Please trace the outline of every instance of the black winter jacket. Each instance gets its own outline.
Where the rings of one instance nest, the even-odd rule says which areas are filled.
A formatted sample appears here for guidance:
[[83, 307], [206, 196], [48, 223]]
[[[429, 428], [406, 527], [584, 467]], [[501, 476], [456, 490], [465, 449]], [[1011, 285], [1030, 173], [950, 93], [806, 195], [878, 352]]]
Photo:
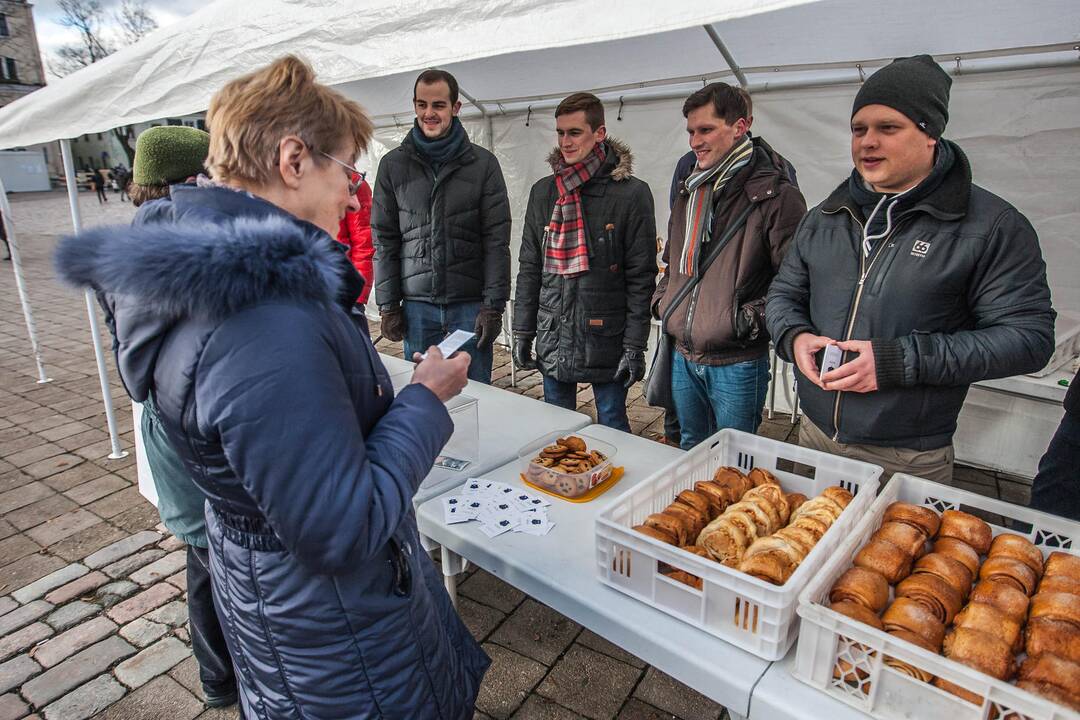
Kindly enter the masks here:
[[[531, 188], [520, 251], [513, 320], [514, 334], [536, 337], [535, 351], [542, 374], [563, 382], [612, 382], [624, 348], [644, 351], [648, 341], [650, 317], [649, 308], [657, 274], [654, 204], [648, 184], [632, 176], [632, 155], [627, 147], [609, 137], [606, 160], [597, 173], [581, 188], [583, 211], [585, 216], [590, 268], [589, 273], [573, 278], [543, 272], [544, 255], [543, 240], [558, 196], [553, 174], [541, 179]], [[558, 159], [558, 149], [547, 160], [554, 167]]]
[[395, 307], [404, 299], [440, 304], [480, 301], [501, 311], [510, 295], [510, 212], [504, 179], [497, 158], [489, 151], [466, 140], [460, 153], [441, 167], [437, 175], [408, 134], [399, 146], [385, 155], [380, 163], [373, 193], [371, 224], [374, 244], [375, 294], [379, 308]]
[[809, 331], [838, 340], [873, 340], [879, 390], [871, 393], [826, 392], [796, 373], [802, 409], [814, 424], [839, 442], [930, 450], [949, 445], [970, 383], [1038, 370], [1047, 363], [1054, 349], [1054, 315], [1037, 235], [1028, 220], [1009, 203], [971, 182], [971, 169], [965, 154], [954, 144], [955, 161], [936, 191], [893, 218], [894, 231], [874, 248], [861, 283], [863, 214], [849, 193], [847, 180], [805, 218], [771, 287], [766, 310], [768, 328], [783, 359], [793, 361], [792, 344], [797, 333]]

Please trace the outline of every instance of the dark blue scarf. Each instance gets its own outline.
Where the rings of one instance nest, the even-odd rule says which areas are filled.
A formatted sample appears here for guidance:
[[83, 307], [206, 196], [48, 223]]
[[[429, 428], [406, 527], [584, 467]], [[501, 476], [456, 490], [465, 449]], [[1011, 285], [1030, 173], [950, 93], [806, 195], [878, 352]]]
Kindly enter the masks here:
[[440, 168], [457, 155], [467, 141], [467, 135], [463, 126], [458, 118], [454, 117], [449, 131], [442, 137], [432, 140], [427, 138], [419, 126], [419, 122], [414, 120], [414, 126], [410, 134], [413, 145], [417, 150], [431, 165], [435, 173], [439, 172]]

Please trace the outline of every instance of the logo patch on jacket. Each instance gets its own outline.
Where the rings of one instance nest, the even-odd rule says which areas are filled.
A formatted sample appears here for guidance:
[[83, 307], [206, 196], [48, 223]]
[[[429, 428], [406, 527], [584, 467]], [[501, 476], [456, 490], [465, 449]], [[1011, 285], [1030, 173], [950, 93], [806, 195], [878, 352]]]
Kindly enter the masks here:
[[604, 319], [588, 319], [588, 325], [592, 327], [604, 327]]
[[927, 254], [930, 248], [930, 242], [926, 241], [915, 241], [910, 254], [915, 257], [926, 257]]

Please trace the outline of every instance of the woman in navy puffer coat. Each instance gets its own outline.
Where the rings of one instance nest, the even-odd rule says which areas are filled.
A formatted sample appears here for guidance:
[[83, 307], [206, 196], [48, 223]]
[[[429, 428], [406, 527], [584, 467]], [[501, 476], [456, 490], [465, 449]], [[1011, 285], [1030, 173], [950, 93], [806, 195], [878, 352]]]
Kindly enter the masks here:
[[[145, 227], [97, 229], [63, 241], [58, 252], [57, 265], [66, 281], [106, 292], [114, 303], [120, 373], [137, 401], [152, 391], [167, 435], [208, 499], [206, 515], [215, 600], [236, 669], [244, 718], [265, 720], [351, 718], [472, 718], [476, 694], [489, 661], [453, 610], [438, 574], [419, 543], [411, 498], [453, 429], [443, 401], [463, 388], [468, 356], [446, 361], [436, 354], [418, 365], [413, 381], [395, 397], [388, 375], [363, 328], [350, 314], [359, 277], [330, 235], [349, 204], [347, 172], [322, 154], [351, 159], [370, 136], [370, 123], [359, 107], [314, 82], [309, 68], [294, 58], [285, 58], [224, 88], [210, 105], [211, 149], [208, 165], [223, 185], [175, 188], [165, 221]], [[230, 146], [215, 131], [230, 136], [230, 123], [289, 122], [281, 114], [293, 112], [301, 129], [305, 110], [334, 116], [336, 137], [284, 132], [263, 181], [247, 179], [230, 164]], [[258, 116], [236, 111], [249, 105]]]

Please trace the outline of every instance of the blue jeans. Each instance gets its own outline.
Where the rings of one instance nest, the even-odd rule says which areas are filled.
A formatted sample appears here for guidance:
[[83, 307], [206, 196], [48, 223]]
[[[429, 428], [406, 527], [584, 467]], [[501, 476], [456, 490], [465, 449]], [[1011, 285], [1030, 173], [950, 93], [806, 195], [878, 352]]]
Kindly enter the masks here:
[[1039, 464], [1038, 471], [1032, 485], [1031, 507], [1080, 522], [1080, 478], [1077, 474], [1077, 469], [1080, 465], [1080, 416], [1067, 410], [1059, 426]]
[[[621, 382], [609, 382], [607, 383], [593, 383], [592, 388], [597, 410], [598, 423], [619, 430], [630, 433], [630, 429], [626, 409], [627, 390]], [[577, 383], [559, 381], [543, 375], [544, 399], [547, 403], [572, 410], [576, 410]]]
[[760, 422], [769, 382], [769, 357], [722, 366], [700, 365], [687, 360], [679, 351], [674, 350], [672, 366], [672, 391], [681, 428], [680, 446], [685, 450], [692, 448], [720, 429], [730, 428], [752, 433], [756, 432]]
[[[458, 328], [472, 333], [475, 329], [475, 321], [481, 306], [481, 302], [467, 302], [439, 305], [419, 301], [405, 300], [403, 304], [407, 328], [404, 339], [404, 357], [411, 362], [414, 352], [424, 353], [431, 345], [437, 345], [448, 335]], [[467, 378], [490, 385], [493, 359], [493, 348], [477, 349], [475, 336], [460, 349], [471, 356]]]

